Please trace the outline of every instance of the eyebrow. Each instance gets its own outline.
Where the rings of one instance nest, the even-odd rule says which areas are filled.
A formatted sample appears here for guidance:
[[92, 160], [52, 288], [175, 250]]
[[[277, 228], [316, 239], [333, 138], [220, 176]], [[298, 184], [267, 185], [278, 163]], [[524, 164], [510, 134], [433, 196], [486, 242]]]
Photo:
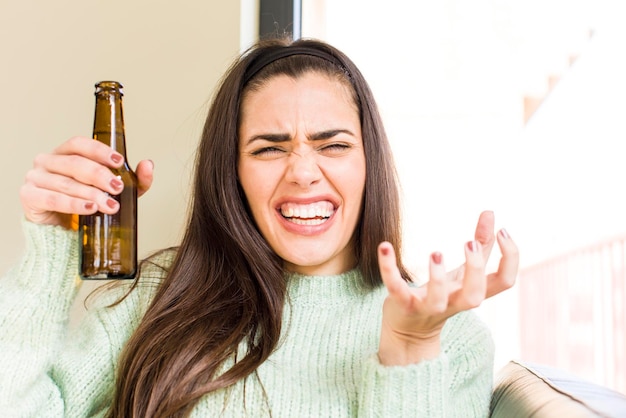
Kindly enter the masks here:
[[[248, 145], [255, 141], [259, 140], [263, 140], [275, 143], [287, 142], [291, 140], [290, 134], [259, 134], [251, 137], [245, 144]], [[350, 136], [354, 136], [354, 133], [349, 130], [345, 129], [334, 129], [330, 130], [316, 132], [309, 136], [309, 141], [323, 140], [331, 138], [339, 134], [344, 133]]]

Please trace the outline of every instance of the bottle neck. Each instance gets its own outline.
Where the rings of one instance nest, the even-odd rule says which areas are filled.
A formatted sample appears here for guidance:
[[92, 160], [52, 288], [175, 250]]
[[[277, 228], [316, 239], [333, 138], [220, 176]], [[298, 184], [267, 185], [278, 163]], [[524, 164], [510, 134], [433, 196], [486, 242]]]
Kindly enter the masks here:
[[96, 101], [94, 122], [93, 135], [95, 139], [111, 147], [121, 154], [126, 158], [125, 134], [123, 116], [122, 94], [119, 90], [113, 89], [105, 89], [96, 92]]

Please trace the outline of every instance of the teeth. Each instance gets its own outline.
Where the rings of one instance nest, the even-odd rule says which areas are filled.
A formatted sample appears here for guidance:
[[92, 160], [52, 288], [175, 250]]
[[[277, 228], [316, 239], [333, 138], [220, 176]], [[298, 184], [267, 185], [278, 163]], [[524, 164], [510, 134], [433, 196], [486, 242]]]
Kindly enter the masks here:
[[292, 222], [300, 224], [315, 225], [320, 224], [332, 215], [334, 211], [334, 207], [332, 203], [327, 201], [322, 201], [304, 205], [300, 204], [290, 203], [283, 204], [280, 209], [281, 213], [285, 218], [289, 218]]
[[314, 225], [319, 225], [325, 222], [327, 218], [317, 219], [306, 219], [294, 218], [290, 218], [290, 222], [301, 225], [311, 225], [316, 226]]

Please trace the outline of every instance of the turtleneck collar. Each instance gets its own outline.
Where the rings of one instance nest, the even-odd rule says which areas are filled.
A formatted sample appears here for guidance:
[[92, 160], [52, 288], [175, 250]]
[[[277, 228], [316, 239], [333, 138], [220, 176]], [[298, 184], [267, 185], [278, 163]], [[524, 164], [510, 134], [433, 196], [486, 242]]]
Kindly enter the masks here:
[[316, 304], [341, 303], [347, 299], [360, 298], [368, 294], [372, 291], [364, 286], [361, 272], [357, 269], [353, 269], [344, 273], [336, 275], [321, 276], [317, 275], [313, 276], [309, 276], [297, 273], [286, 273], [288, 295], [293, 301], [300, 300], [304, 300]]

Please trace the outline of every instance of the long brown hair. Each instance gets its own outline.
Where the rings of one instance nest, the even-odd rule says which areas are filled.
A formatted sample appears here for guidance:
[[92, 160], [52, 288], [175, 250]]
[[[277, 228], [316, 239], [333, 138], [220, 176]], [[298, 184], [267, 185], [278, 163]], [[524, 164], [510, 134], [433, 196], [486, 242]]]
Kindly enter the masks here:
[[[242, 97], [247, 91], [280, 74], [296, 77], [308, 71], [317, 71], [334, 77], [350, 86], [360, 113], [367, 171], [361, 219], [354, 234], [357, 261], [366, 287], [375, 287], [381, 283], [377, 262], [377, 245], [384, 240], [390, 241], [401, 254], [400, 212], [396, 175], [390, 149], [372, 93], [358, 69], [343, 53], [322, 42], [311, 40], [265, 40], [248, 50], [231, 67], [222, 80], [209, 111], [197, 153], [192, 204], [186, 232], [170, 269], [141, 323], [128, 342], [120, 359], [115, 393], [109, 417], [182, 417], [188, 415], [202, 395], [229, 386], [251, 374], [269, 357], [279, 341], [286, 287], [282, 262], [272, 250], [256, 228], [237, 178], [238, 142], [238, 119]], [[276, 48], [306, 48], [332, 55], [334, 63], [312, 55], [298, 54], [269, 63], [246, 80], [247, 71], [258, 58]], [[243, 358], [236, 358], [233, 366], [221, 374], [220, 368], [226, 360], [235, 358], [239, 344], [246, 341], [247, 350]], [[398, 257], [398, 263], [404, 276], [409, 277]]]

